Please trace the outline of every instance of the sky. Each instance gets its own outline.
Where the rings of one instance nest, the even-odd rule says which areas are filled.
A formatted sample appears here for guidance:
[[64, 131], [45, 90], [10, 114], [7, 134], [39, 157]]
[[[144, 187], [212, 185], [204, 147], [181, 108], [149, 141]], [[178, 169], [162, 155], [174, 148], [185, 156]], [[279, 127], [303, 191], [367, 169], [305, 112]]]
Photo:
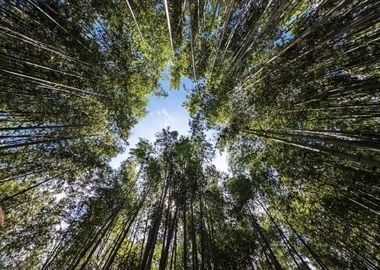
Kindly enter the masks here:
[[[185, 89], [192, 89], [193, 83], [189, 78], [182, 78], [180, 90], [171, 90], [168, 81], [164, 79], [159, 80], [164, 91], [168, 93], [168, 97], [160, 97], [152, 95], [149, 96], [149, 103], [147, 107], [148, 114], [142, 119], [132, 128], [130, 137], [128, 140], [129, 144], [124, 152], [118, 155], [110, 161], [111, 168], [117, 169], [120, 165], [122, 161], [126, 160], [129, 156], [129, 150], [134, 147], [141, 137], [147, 139], [151, 142], [155, 142], [155, 134], [161, 131], [165, 128], [169, 126], [172, 131], [177, 130], [179, 135], [188, 135], [190, 130], [189, 123], [190, 117], [186, 109], [182, 106], [186, 99], [187, 93]], [[216, 155], [213, 162], [217, 169], [224, 172], [228, 172], [227, 157], [226, 152], [222, 152], [216, 151]], [[210, 131], [206, 131], [207, 138], [212, 140], [214, 134]]]

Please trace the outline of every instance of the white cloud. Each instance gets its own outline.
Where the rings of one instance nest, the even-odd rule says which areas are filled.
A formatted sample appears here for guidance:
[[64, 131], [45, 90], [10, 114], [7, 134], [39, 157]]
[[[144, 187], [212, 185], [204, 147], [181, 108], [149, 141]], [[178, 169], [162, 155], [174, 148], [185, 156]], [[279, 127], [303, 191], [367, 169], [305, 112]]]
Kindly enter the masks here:
[[68, 195], [64, 192], [59, 192], [61, 193], [58, 193], [53, 196], [56, 202], [58, 202], [64, 198], [68, 197], [66, 196]]
[[156, 114], [159, 118], [158, 121], [164, 123], [164, 127], [171, 126], [173, 126], [174, 122], [174, 118], [173, 117], [166, 109], [167, 108], [162, 108], [164, 109], [158, 110], [157, 109]]
[[228, 155], [226, 151], [222, 151], [222, 152], [217, 151], [215, 156], [213, 160], [213, 163], [218, 170], [223, 172], [228, 173], [228, 167], [229, 169], [228, 162]]

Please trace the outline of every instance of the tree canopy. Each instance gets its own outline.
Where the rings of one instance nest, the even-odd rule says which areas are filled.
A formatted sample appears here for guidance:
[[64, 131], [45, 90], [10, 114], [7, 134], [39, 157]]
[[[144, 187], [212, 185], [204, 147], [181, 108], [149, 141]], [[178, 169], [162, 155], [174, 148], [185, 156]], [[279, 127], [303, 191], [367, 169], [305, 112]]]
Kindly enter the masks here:
[[[323, 269], [361, 269], [374, 270], [380, 268], [380, 175], [379, 2], [374, 0], [296, 0], [282, 1], [260, 0], [177, 0], [122, 0], [116, 1], [80, 0], [0, 0], [0, 269], [194, 269]], [[194, 81], [185, 105], [191, 117], [189, 135], [181, 135], [167, 127], [157, 134], [154, 142], [141, 138], [118, 170], [109, 166], [110, 159], [124, 151], [134, 125], [145, 116], [149, 95], [163, 95], [159, 81], [167, 72], [172, 89], [178, 89], [184, 76]], [[229, 172], [221, 172], [214, 166], [215, 151], [228, 152]], [[217, 131], [215, 144], [206, 138], [209, 130]]]

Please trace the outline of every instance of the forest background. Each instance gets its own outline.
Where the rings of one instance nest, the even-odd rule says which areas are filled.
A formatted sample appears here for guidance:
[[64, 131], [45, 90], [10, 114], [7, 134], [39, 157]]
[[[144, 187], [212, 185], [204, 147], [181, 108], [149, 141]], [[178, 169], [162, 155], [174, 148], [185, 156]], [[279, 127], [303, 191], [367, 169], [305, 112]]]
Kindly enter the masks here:
[[[293, 0], [285, 1], [263, 0], [177, 0], [124, 1], [78, 0], [0, 0], [0, 205], [5, 214], [0, 234], [0, 269], [365, 269], [378, 269], [380, 265], [380, 198], [379, 189], [380, 160], [379, 39], [379, 0]], [[184, 93], [183, 78], [188, 80], [184, 106], [190, 117], [188, 135], [165, 127], [151, 140], [141, 139], [126, 151], [132, 128], [146, 115], [149, 98]], [[221, 151], [228, 157], [228, 173], [215, 167], [215, 154]], [[163, 77], [176, 93], [161, 88]], [[117, 156], [121, 166], [111, 165]], [[215, 135], [215, 141], [210, 140], [210, 131]]]

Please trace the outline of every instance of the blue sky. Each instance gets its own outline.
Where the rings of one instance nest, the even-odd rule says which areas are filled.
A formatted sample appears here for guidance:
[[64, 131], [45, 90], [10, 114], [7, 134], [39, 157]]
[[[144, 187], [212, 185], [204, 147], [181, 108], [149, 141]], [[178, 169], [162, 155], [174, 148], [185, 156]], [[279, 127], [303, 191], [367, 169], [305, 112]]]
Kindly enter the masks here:
[[[132, 128], [130, 137], [128, 141], [129, 145], [126, 149], [124, 153], [120, 154], [111, 160], [110, 164], [112, 168], [117, 168], [120, 166], [121, 162], [128, 158], [130, 149], [133, 148], [140, 138], [145, 138], [154, 143], [156, 133], [169, 126], [171, 130], [175, 130], [178, 131], [179, 135], [189, 135], [189, 115], [183, 104], [186, 100], [187, 93], [183, 85], [185, 85], [186, 89], [192, 89], [193, 84], [191, 80], [187, 78], [182, 78], [180, 90], [171, 90], [168, 81], [165, 79], [161, 79], [160, 83], [163, 89], [168, 93], [168, 97], [159, 97], [151, 95], [149, 97], [149, 103], [147, 107], [148, 114], [142, 119]], [[227, 163], [227, 155], [225, 152], [221, 153], [217, 152], [214, 161], [215, 166], [222, 171], [227, 172], [228, 168]], [[213, 136], [211, 131], [206, 132], [208, 138], [212, 140]]]

